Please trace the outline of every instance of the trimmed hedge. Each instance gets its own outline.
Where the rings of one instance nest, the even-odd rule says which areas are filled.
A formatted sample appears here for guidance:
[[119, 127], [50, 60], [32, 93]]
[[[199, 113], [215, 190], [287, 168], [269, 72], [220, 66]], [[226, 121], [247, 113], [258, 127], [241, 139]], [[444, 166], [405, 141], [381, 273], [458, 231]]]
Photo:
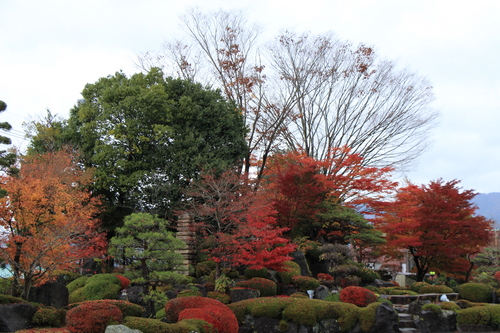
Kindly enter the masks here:
[[86, 302], [85, 304], [82, 304], [69, 310], [66, 315], [66, 326], [71, 332], [86, 333], [104, 333], [108, 325], [117, 324], [122, 320], [122, 311], [116, 306], [111, 304], [90, 302]]
[[419, 294], [436, 293], [447, 294], [454, 293], [453, 289], [450, 288], [444, 285], [423, 285], [419, 290]]
[[475, 283], [466, 283], [458, 286], [457, 288], [460, 298], [473, 302], [491, 303], [492, 299], [492, 294], [494, 290], [491, 286], [485, 284]]
[[356, 305], [360, 307], [365, 307], [368, 305], [377, 301], [377, 297], [374, 292], [365, 288], [360, 287], [356, 286], [350, 286], [341, 290], [340, 295], [340, 300], [343, 302], [350, 303]]
[[311, 277], [305, 276], [294, 276], [292, 280], [294, 285], [296, 285], [300, 291], [305, 292], [307, 292], [307, 290], [315, 290], [320, 284], [320, 282], [316, 279]]
[[132, 329], [137, 329], [144, 333], [183, 333], [198, 332], [202, 333], [209, 332], [215, 332], [212, 325], [202, 320], [193, 319], [185, 320], [172, 324], [165, 323], [159, 320], [155, 319], [146, 318], [138, 317], [133, 317], [129, 316], [124, 318], [123, 323], [126, 326]]
[[235, 284], [235, 287], [248, 288], [252, 289], [256, 289], [260, 291], [260, 297], [275, 296], [277, 293], [277, 287], [276, 283], [271, 280], [263, 278], [253, 278], [249, 280], [240, 281]]
[[77, 303], [70, 304], [69, 307], [71, 309], [80, 305], [85, 304], [110, 304], [118, 307], [122, 312], [124, 317], [130, 316], [141, 317], [145, 312], [144, 308], [136, 304], [127, 301], [121, 300], [113, 300], [105, 299], [103, 300], [99, 300], [85, 301]]
[[292, 279], [296, 276], [300, 276], [301, 273], [300, 266], [296, 263], [292, 261], [289, 261], [284, 263], [284, 267], [285, 271], [279, 272], [278, 273], [279, 278], [280, 276], [281, 282], [285, 285], [291, 285], [292, 283]]

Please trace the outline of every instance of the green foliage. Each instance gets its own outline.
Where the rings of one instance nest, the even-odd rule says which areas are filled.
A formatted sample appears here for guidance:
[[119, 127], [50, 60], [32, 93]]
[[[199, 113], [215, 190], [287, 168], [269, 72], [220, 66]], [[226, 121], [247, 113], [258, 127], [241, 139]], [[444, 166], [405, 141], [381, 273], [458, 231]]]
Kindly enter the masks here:
[[22, 303], [26, 301], [19, 297], [15, 297], [10, 295], [6, 295], [0, 294], [0, 304], [5, 304], [18, 303]]
[[433, 303], [429, 303], [422, 306], [422, 308], [423, 311], [430, 311], [438, 315], [442, 313], [442, 308], [438, 305]]
[[473, 282], [476, 283], [485, 284], [490, 286], [495, 289], [496, 289], [500, 286], [498, 281], [493, 274], [485, 272], [483, 272], [478, 275], [477, 275], [473, 278]]
[[457, 325], [489, 325], [491, 318], [491, 316], [487, 306], [479, 306], [477, 307], [473, 307], [464, 309], [457, 311]]
[[231, 299], [229, 295], [225, 293], [221, 292], [213, 291], [211, 292], [207, 292], [207, 297], [210, 298], [215, 299], [219, 301], [224, 304], [229, 304], [231, 301]]
[[69, 295], [69, 304], [81, 302], [85, 301], [86, 299], [83, 293], [83, 287], [82, 287], [72, 291]]
[[77, 289], [83, 287], [87, 281], [89, 277], [85, 276], [82, 276], [78, 278], [67, 284], [68, 291], [71, 293]]
[[0, 294], [10, 294], [12, 290], [13, 284], [13, 278], [0, 278]]
[[376, 314], [378, 307], [381, 303], [377, 302], [374, 302], [363, 308], [359, 309], [359, 323], [361, 328], [363, 332], [369, 332], [371, 328], [372, 328], [376, 318]]
[[32, 325], [40, 327], [61, 327], [65, 325], [66, 310], [53, 308], [54, 307], [42, 307], [37, 310], [31, 321]]
[[182, 190], [192, 179], [197, 177], [202, 169], [223, 170], [232, 166], [244, 156], [247, 150], [245, 139], [246, 130], [242, 116], [237, 108], [223, 98], [220, 92], [207, 89], [191, 81], [165, 78], [161, 70], [155, 68], [144, 74], [140, 73], [128, 77], [121, 71], [85, 86], [82, 93], [83, 99], [71, 110], [65, 134], [73, 145], [83, 153], [85, 166], [96, 168], [95, 193], [104, 194], [111, 205], [124, 206], [137, 210], [152, 209], [161, 216], [166, 216], [180, 199]]
[[119, 293], [121, 288], [121, 284], [119, 279], [113, 274], [97, 274], [90, 277], [85, 283], [83, 287], [82, 293], [86, 300], [114, 299], [117, 299]]
[[380, 279], [380, 275], [378, 273], [371, 269], [364, 267], [362, 268], [360, 268], [356, 273], [356, 275], [360, 277], [362, 283], [367, 284], [374, 282], [376, 279]]
[[440, 306], [442, 310], [448, 310], [455, 311], [455, 312], [461, 309], [457, 304], [458, 303], [452, 302], [441, 302]]
[[219, 278], [215, 280], [215, 291], [225, 293], [223, 292], [227, 292], [230, 286], [234, 284], [234, 282], [228, 277], [223, 274], [219, 277]]
[[276, 283], [271, 280], [263, 278], [253, 278], [249, 280], [240, 281], [235, 284], [236, 287], [255, 289], [259, 290], [261, 297], [272, 296], [277, 295], [277, 287]]
[[411, 290], [417, 293], [420, 293], [420, 288], [424, 286], [429, 286], [430, 284], [426, 282], [414, 282], [410, 287]]
[[285, 270], [281, 272], [278, 272], [278, 276], [280, 277], [282, 283], [286, 285], [291, 285], [293, 282], [293, 278], [296, 276], [300, 276], [301, 272], [300, 271], [300, 266], [296, 263], [292, 261], [289, 261], [284, 264], [285, 268]]
[[153, 319], [129, 316], [124, 318], [123, 324], [129, 328], [138, 330], [144, 333], [188, 333], [195, 332], [204, 333], [213, 332], [211, 325], [204, 321], [200, 320], [191, 319], [187, 320], [183, 320], [177, 323], [172, 324], [168, 324], [156, 319]]
[[332, 302], [341, 302], [340, 298], [340, 294], [338, 293], [334, 293], [329, 295], [323, 300], [327, 301]]
[[246, 279], [251, 279], [255, 277], [266, 278], [268, 277], [268, 271], [266, 268], [258, 269], [252, 269], [248, 267], [245, 270], [245, 271], [244, 275]]
[[195, 272], [197, 278], [210, 275], [216, 268], [216, 263], [212, 260], [208, 260], [206, 261], [200, 262], [196, 264]]
[[457, 287], [460, 298], [473, 302], [479, 302], [490, 303], [492, 299], [492, 293], [494, 289], [490, 286], [484, 284], [474, 283], [466, 283]]
[[183, 297], [189, 297], [198, 296], [202, 296], [202, 293], [199, 291], [197, 290], [188, 289], [180, 291], [177, 295], [178, 298]]
[[444, 285], [425, 285], [427, 286], [423, 286], [419, 289], [419, 293], [421, 294], [432, 293], [438, 293], [447, 294], [455, 292], [450, 288]]
[[294, 285], [296, 285], [299, 289], [299, 290], [303, 292], [307, 292], [307, 290], [315, 290], [320, 284], [318, 280], [314, 278], [305, 276], [295, 276], [292, 280]]

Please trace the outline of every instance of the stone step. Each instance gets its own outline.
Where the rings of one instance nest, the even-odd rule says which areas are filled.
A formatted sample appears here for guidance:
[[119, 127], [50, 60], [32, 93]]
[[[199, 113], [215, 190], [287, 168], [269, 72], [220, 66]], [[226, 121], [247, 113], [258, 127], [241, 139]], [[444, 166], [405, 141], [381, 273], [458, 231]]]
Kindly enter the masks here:
[[400, 328], [400, 332], [412, 332], [419, 333], [419, 331], [415, 328]]

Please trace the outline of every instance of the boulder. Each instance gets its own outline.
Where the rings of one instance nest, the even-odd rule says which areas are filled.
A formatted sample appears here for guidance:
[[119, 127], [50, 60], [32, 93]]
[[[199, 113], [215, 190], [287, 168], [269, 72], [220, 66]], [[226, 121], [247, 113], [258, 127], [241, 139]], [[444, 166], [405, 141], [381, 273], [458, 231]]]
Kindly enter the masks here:
[[105, 333], [142, 333], [142, 331], [135, 329], [128, 328], [127, 326], [123, 325], [110, 325], [106, 327]]
[[17, 303], [15, 304], [4, 304], [0, 305], [0, 332], [15, 332], [19, 330], [28, 329], [30, 325], [32, 318], [36, 312], [36, 308], [30, 304], [24, 303]]
[[143, 300], [143, 287], [141, 286], [132, 286], [127, 288], [127, 291], [128, 301], [135, 304], [142, 305], [140, 306], [145, 305], [144, 301]]
[[323, 285], [321, 285], [317, 287], [314, 292], [314, 299], [318, 299], [323, 300], [327, 297], [331, 295], [331, 293], [329, 289], [325, 286]]
[[233, 303], [248, 299], [260, 297], [260, 291], [255, 289], [243, 288], [239, 288], [237, 289], [231, 289], [230, 291], [231, 303]]
[[419, 314], [420, 319], [417, 327], [421, 332], [454, 332], [457, 330], [456, 323], [456, 314], [454, 311], [442, 310], [441, 314], [437, 314], [431, 311], [422, 311], [420, 315]]
[[305, 256], [303, 252], [301, 251], [296, 251], [291, 254], [293, 261], [299, 265], [302, 277], [303, 276], [309, 276], [310, 272], [308, 264]]
[[69, 293], [65, 282], [63, 277], [59, 277], [56, 281], [45, 284], [39, 287], [32, 287], [30, 291], [28, 299], [30, 302], [34, 302], [39, 303], [59, 309], [64, 307], [68, 305]]
[[369, 331], [369, 333], [377, 333], [381, 332], [388, 333], [399, 333], [400, 331], [398, 323], [398, 315], [390, 305], [386, 303], [381, 303], [377, 308], [376, 316], [375, 321], [372, 327]]

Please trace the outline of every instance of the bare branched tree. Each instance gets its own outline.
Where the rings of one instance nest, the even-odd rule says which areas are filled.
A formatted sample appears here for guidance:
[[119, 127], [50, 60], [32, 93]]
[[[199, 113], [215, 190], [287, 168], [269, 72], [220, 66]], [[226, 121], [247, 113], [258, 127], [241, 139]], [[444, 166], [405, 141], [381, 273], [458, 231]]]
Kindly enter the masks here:
[[275, 150], [304, 149], [308, 155], [318, 159], [325, 159], [333, 148], [348, 146], [352, 153], [360, 154], [364, 159], [364, 164], [370, 166], [403, 168], [416, 159], [426, 147], [429, 131], [435, 123], [436, 113], [429, 107], [433, 98], [432, 89], [427, 81], [406, 69], [397, 69], [394, 62], [379, 60], [372, 48], [361, 45], [355, 48], [349, 43], [341, 41], [329, 33], [317, 36], [286, 32], [264, 48], [259, 48], [259, 37], [261, 30], [258, 26], [249, 24], [242, 12], [220, 12], [205, 14], [195, 9], [182, 16], [182, 27], [188, 35], [185, 40], [166, 43], [161, 54], [156, 55], [149, 53], [139, 57], [138, 66], [146, 71], [151, 66], [169, 66], [174, 69], [174, 75], [201, 82], [221, 89], [229, 100], [233, 101], [244, 115], [248, 129], [247, 140], [249, 151], [242, 168], [248, 174], [252, 161], [260, 161], [258, 170], [262, 172], [268, 156]]

